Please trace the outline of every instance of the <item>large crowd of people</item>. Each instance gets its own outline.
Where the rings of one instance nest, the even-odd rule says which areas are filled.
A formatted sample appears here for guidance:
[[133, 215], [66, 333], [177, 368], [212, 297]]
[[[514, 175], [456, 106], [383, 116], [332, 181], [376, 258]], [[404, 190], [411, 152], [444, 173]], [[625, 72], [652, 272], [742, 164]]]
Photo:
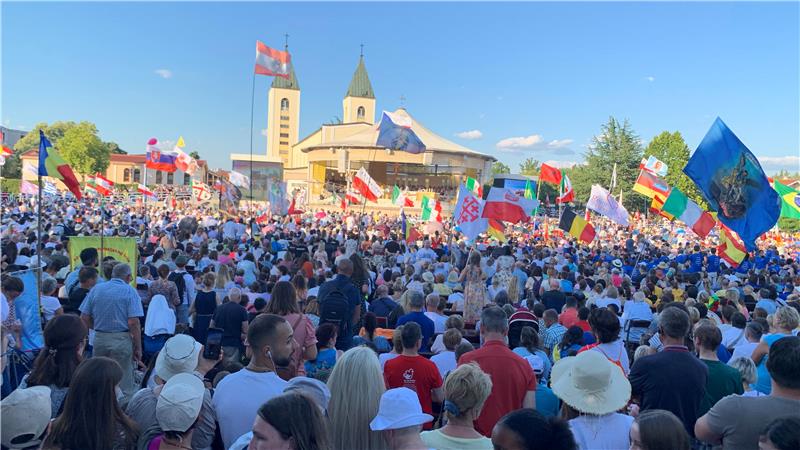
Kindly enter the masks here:
[[[34, 198], [24, 196], [4, 199], [1, 213], [3, 384], [1, 443], [4, 449], [291, 449], [295, 450], [428, 449], [564, 450], [583, 449], [799, 449], [800, 440], [800, 234], [769, 232], [742, 264], [731, 268], [717, 255], [714, 233], [705, 240], [665, 219], [636, 217], [627, 229], [595, 216], [596, 239], [587, 245], [559, 232], [553, 220], [539, 217], [507, 228], [505, 243], [486, 237], [467, 242], [452, 223], [418, 223], [422, 238], [408, 243], [396, 215], [322, 209], [288, 217], [247, 210], [233, 218], [207, 206], [110, 203], [48, 195], [40, 215]], [[136, 239], [138, 251], [133, 261], [92, 246], [70, 255], [69, 239], [98, 235]], [[15, 299], [38, 290], [22, 275], [32, 270], [43, 280], [36, 324], [17, 318]], [[31, 349], [29, 336], [41, 333], [43, 346]]]

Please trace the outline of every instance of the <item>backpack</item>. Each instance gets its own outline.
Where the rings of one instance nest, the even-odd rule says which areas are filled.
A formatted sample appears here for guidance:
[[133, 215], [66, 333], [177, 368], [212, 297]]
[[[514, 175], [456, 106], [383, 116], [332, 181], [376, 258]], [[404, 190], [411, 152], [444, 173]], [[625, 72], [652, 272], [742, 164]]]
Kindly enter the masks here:
[[345, 329], [351, 319], [350, 314], [350, 305], [348, 300], [344, 293], [339, 288], [333, 288], [328, 294], [320, 303], [320, 324], [327, 323], [332, 323], [339, 326], [338, 336], [344, 336]]
[[176, 285], [180, 302], [182, 302], [178, 304], [182, 304], [184, 300], [184, 295], [186, 288], [185, 280], [184, 275], [187, 273], [183, 272], [179, 273], [173, 272], [168, 276], [168, 280], [174, 282]]

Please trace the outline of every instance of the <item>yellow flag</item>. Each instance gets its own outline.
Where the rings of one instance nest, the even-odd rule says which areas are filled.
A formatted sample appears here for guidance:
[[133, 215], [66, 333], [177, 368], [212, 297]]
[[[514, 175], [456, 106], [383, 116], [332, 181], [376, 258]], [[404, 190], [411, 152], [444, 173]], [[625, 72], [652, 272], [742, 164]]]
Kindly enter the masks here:
[[182, 148], [185, 147], [185, 143], [183, 138], [184, 137], [180, 136], [175, 146], [178, 147]]

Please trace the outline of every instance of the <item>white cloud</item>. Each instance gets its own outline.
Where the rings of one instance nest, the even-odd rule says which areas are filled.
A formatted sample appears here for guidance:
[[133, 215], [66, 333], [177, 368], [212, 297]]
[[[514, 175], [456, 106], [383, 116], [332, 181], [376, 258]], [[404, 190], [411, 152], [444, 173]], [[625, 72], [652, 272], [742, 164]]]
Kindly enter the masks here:
[[563, 139], [559, 140], [557, 139], [550, 141], [547, 145], [548, 147], [553, 149], [566, 147], [574, 142], [572, 139]]
[[517, 149], [530, 148], [538, 145], [543, 142], [542, 136], [534, 133], [533, 135], [521, 137], [511, 137], [503, 139], [496, 143], [496, 147], [502, 149]]
[[579, 164], [580, 163], [569, 161], [565, 161], [547, 160], [549, 161], [544, 161], [543, 164], [547, 164], [547, 165], [561, 169], [568, 168], [570, 168], [574, 166]]
[[168, 69], [157, 69], [153, 72], [162, 78], [164, 79], [168, 79], [172, 77], [173, 75], [172, 71]]
[[551, 153], [554, 155], [559, 156], [567, 156], [576, 154], [576, 152], [570, 148], [558, 148], [554, 149]]
[[483, 136], [482, 132], [479, 130], [467, 130], [469, 131], [465, 131], [457, 133], [456, 132], [456, 136], [460, 138], [465, 139], [473, 140], [482, 138]]
[[266, 137], [267, 135], [268, 137], [268, 129], [266, 128], [262, 129], [261, 128], [260, 134]]
[[773, 171], [786, 170], [790, 172], [795, 172], [800, 171], [800, 157], [796, 156], [762, 156], [757, 158], [764, 169], [768, 171]]
[[646, 76], [648, 77], [644, 77], [644, 79], [650, 82], [654, 82], [655, 81], [655, 77], [653, 76]]

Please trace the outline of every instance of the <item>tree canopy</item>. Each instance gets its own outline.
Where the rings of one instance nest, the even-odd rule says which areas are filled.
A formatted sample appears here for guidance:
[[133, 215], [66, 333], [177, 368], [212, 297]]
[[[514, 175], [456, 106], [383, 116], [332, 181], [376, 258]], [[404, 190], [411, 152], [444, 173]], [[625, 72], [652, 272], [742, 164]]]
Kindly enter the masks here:
[[670, 186], [676, 187], [690, 198], [705, 208], [707, 207], [699, 191], [693, 181], [686, 176], [682, 170], [688, 162], [690, 155], [690, 151], [679, 131], [671, 132], [664, 131], [653, 138], [647, 147], [644, 153], [645, 157], [652, 155], [667, 165], [668, 171], [664, 179]]
[[493, 175], [510, 173], [510, 169], [509, 166], [499, 161], [497, 161], [493, 164], [492, 169], [492, 173]]

